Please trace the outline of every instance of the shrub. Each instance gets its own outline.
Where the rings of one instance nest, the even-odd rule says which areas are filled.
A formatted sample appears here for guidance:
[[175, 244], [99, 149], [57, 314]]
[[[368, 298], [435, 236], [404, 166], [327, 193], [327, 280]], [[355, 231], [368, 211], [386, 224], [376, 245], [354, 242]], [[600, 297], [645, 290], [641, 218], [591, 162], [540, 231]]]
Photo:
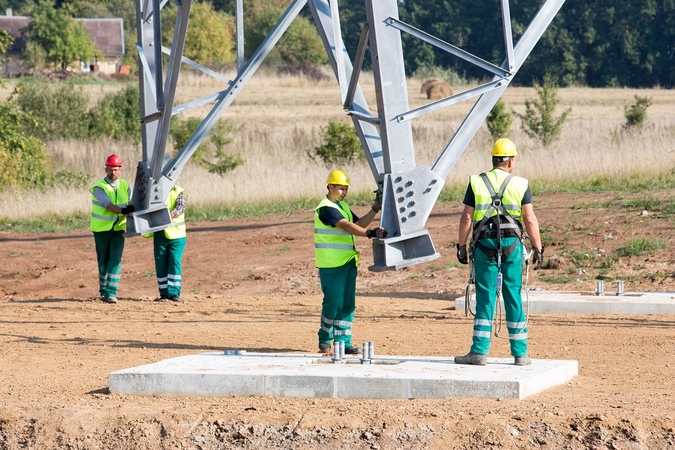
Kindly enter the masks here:
[[308, 151], [308, 156], [314, 159], [319, 158], [328, 166], [335, 165], [345, 165], [365, 157], [356, 131], [353, 126], [345, 123], [331, 120], [326, 127], [320, 127], [323, 134], [323, 144], [314, 148], [314, 154]]
[[31, 135], [31, 131], [37, 127], [37, 122], [31, 115], [20, 110], [12, 103], [0, 103], [0, 189], [11, 187], [27, 188], [44, 185], [47, 172], [46, 168], [48, 157], [41, 140]]
[[14, 103], [6, 102], [0, 104], [0, 191], [12, 187], [23, 189], [51, 186], [80, 187], [88, 183], [88, 175], [80, 172], [59, 171], [55, 173], [50, 172], [51, 163], [42, 141], [33, 135], [34, 130], [37, 126], [36, 120], [28, 113], [21, 111]]
[[570, 107], [557, 118], [554, 117], [555, 109], [559, 102], [557, 94], [557, 86], [550, 75], [546, 73], [543, 84], [540, 86], [535, 83], [534, 87], [539, 98], [538, 100], [531, 100], [529, 99], [525, 101], [526, 111], [524, 115], [514, 112], [515, 115], [522, 120], [521, 128], [529, 137], [540, 140], [544, 147], [548, 147], [552, 143], [560, 137], [563, 125], [572, 109]]
[[[246, 162], [238, 155], [231, 156], [225, 153], [224, 147], [233, 141], [227, 135], [234, 131], [234, 125], [226, 121], [219, 121], [212, 130], [208, 138], [204, 140], [191, 156], [191, 161], [205, 168], [211, 173], [215, 173], [221, 176]], [[199, 118], [191, 118], [183, 120], [175, 116], [172, 119], [169, 134], [177, 150], [182, 149], [202, 122]]]
[[512, 123], [512, 114], [507, 111], [504, 103], [500, 98], [497, 102], [488, 115], [486, 119], [486, 124], [491, 135], [494, 141], [503, 138], [509, 137], [510, 131], [510, 127]]
[[634, 97], [636, 101], [633, 105], [624, 107], [625, 113], [626, 123], [623, 128], [641, 127], [645, 122], [647, 109], [652, 103], [652, 99], [647, 97], [642, 97], [635, 95]]
[[467, 85], [467, 81], [455, 72], [450, 69], [446, 69], [431, 65], [420, 65], [413, 74], [413, 78], [423, 79], [436, 78], [446, 82], [451, 86]]
[[26, 45], [25, 49], [20, 58], [24, 61], [28, 68], [33, 69], [44, 70], [47, 66], [47, 53], [42, 46], [35, 42], [29, 41]]
[[81, 88], [76, 88], [72, 83], [48, 83], [40, 81], [20, 82], [15, 89], [14, 94], [18, 105], [25, 113], [29, 113], [37, 122], [37, 126], [29, 132], [42, 140], [62, 138], [73, 138], [80, 139], [88, 136], [88, 121], [83, 119], [87, 114], [88, 99]]
[[135, 142], [139, 142], [141, 137], [140, 114], [140, 95], [138, 86], [135, 84], [127, 84], [124, 89], [116, 92], [106, 94], [88, 114], [89, 129], [88, 133], [90, 137], [106, 137], [116, 139], [132, 138]]

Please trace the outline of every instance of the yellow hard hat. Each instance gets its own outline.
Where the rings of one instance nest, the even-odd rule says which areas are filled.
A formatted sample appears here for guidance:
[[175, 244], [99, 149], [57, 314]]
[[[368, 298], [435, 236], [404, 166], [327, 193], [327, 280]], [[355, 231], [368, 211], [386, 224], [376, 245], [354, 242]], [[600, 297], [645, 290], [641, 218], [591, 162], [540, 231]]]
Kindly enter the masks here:
[[339, 170], [334, 170], [330, 172], [327, 179], [326, 184], [350, 186], [349, 178], [345, 171], [338, 169]]
[[491, 152], [491, 156], [502, 157], [509, 157], [518, 155], [515, 144], [510, 140], [506, 138], [501, 138], [495, 142]]

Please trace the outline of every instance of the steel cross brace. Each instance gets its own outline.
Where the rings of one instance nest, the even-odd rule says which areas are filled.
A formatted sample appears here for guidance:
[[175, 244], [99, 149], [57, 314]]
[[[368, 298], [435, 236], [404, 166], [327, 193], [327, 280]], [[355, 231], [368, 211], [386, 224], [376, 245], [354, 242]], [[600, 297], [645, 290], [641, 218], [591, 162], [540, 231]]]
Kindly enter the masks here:
[[[501, 65], [493, 64], [400, 21], [397, 0], [365, 0], [367, 15], [353, 64], [342, 41], [337, 0], [294, 0], [247, 63], [243, 64], [243, 3], [237, 0], [237, 75], [224, 90], [176, 107], [172, 105], [180, 61], [186, 62], [210, 75], [209, 70], [182, 57], [191, 0], [179, 1], [173, 41], [170, 56], [166, 84], [162, 87], [161, 30], [158, 12], [164, 4], [156, 0], [136, 0], [141, 97], [143, 161], [139, 162], [132, 200], [138, 211], [127, 235], [165, 229], [171, 222], [164, 201], [185, 164], [238, 94], [306, 3], [310, 9], [339, 85], [344, 109], [354, 124], [383, 203], [381, 225], [389, 231], [387, 239], [373, 239], [374, 264], [369, 268], [376, 271], [397, 269], [439, 258], [425, 225], [450, 171], [563, 4], [565, 0], [546, 0], [517, 43], [513, 44], [509, 0], [500, 0], [506, 58]], [[409, 111], [401, 36], [402, 31], [487, 71], [493, 77], [488, 83]], [[478, 99], [431, 169], [416, 163], [410, 120], [436, 110], [472, 98]], [[216, 104], [174, 159], [165, 156], [164, 151], [171, 115], [212, 102]], [[370, 48], [376, 94], [377, 112], [371, 112], [359, 83], [366, 47]]]

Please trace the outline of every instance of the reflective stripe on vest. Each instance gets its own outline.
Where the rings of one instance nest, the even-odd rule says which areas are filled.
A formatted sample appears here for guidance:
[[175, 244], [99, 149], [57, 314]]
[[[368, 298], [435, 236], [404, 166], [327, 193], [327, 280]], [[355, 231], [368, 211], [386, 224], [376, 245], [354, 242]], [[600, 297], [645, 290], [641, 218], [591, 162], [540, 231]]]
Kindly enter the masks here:
[[115, 189], [103, 179], [102, 179], [89, 188], [92, 195], [92, 213], [90, 223], [90, 230], [95, 232], [110, 231], [110, 230], [121, 231], [125, 230], [126, 226], [126, 216], [122, 214], [113, 213], [99, 204], [94, 194], [94, 189], [97, 187], [103, 189], [110, 199], [112, 204], [121, 207], [127, 206], [129, 202], [129, 186], [125, 180], [119, 179], [117, 189]]
[[[186, 237], [186, 229], [184, 221], [184, 212], [183, 214], [172, 219], [172, 223], [176, 224], [175, 226], [165, 229], [164, 232], [166, 237], [171, 240]], [[176, 207], [176, 201], [181, 192], [185, 191], [178, 186], [174, 186], [164, 203], [168, 208], [170, 212]], [[185, 194], [186, 198], [187, 194]]]
[[[513, 176], [507, 186], [502, 197], [502, 204], [512, 218], [522, 222], [521, 202], [528, 187], [528, 181], [524, 178]], [[475, 203], [473, 217], [474, 225], [481, 221], [492, 204], [492, 199], [488, 189], [480, 175], [473, 175], [470, 179], [470, 184], [475, 197]], [[500, 169], [494, 169], [486, 174], [491, 184], [496, 191], [500, 188], [502, 183], [509, 175], [509, 173]], [[497, 215], [494, 211], [491, 216]]]
[[350, 222], [353, 222], [353, 216], [349, 207], [345, 202], [339, 202], [339, 206], [325, 197], [315, 209], [314, 224], [315, 259], [316, 267], [321, 268], [334, 268], [342, 266], [354, 258], [357, 265], [358, 265], [359, 254], [354, 245], [355, 240], [353, 235], [339, 228], [324, 224], [319, 218], [319, 209], [323, 207], [330, 207], [339, 211], [344, 218]]

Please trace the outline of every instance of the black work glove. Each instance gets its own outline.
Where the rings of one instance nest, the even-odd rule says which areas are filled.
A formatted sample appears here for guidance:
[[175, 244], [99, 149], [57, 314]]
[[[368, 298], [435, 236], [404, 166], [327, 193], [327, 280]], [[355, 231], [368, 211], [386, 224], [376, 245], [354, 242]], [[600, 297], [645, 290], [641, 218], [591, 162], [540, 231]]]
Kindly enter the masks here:
[[468, 264], [468, 254], [466, 245], [462, 245], [456, 244], [457, 252], [457, 257], [458, 261], [462, 264]]
[[534, 271], [535, 270], [539, 269], [543, 263], [543, 261], [544, 247], [542, 246], [541, 250], [534, 248], [533, 251], [531, 259], [532, 261]]
[[135, 211], [135, 207], [132, 205], [130, 204], [125, 207], [121, 208], [122, 212], [122, 214], [126, 215], [134, 212]]
[[369, 239], [376, 238], [386, 238], [386, 237], [388, 233], [384, 228], [377, 227], [377, 228], [366, 230], [366, 235]]

